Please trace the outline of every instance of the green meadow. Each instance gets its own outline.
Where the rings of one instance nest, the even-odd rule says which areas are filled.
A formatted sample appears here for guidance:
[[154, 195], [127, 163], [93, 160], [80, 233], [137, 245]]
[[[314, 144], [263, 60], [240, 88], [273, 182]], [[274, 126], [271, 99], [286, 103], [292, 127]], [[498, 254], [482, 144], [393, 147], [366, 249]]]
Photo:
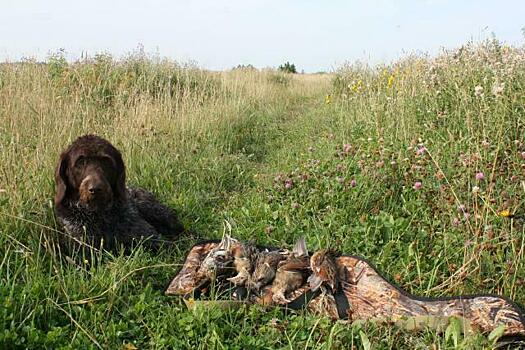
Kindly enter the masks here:
[[[246, 67], [215, 73], [137, 53], [118, 59], [102, 55], [69, 64], [59, 52], [44, 63], [29, 61], [0, 64], [0, 349], [48, 348], [53, 349], [426, 349], [491, 349], [495, 341], [486, 334], [464, 335], [454, 330], [445, 335], [429, 330], [413, 332], [382, 324], [333, 322], [304, 312], [288, 312], [255, 306], [233, 310], [188, 311], [180, 298], [164, 296], [165, 288], [178, 271], [189, 248], [201, 240], [221, 237], [230, 224], [233, 237], [274, 246], [291, 247], [298, 238], [305, 236], [310, 252], [322, 247], [334, 247], [344, 253], [360, 255], [371, 261], [388, 279], [413, 294], [429, 297], [495, 292], [525, 305], [525, 49], [489, 41], [442, 53], [437, 56], [409, 56], [386, 66], [347, 64], [328, 74], [288, 74], [273, 70], [257, 70]], [[105, 253], [99, 263], [89, 267], [80, 260], [60, 259], [54, 239], [63, 233], [53, 216], [54, 171], [60, 152], [78, 136], [93, 132], [110, 140], [122, 152], [127, 167], [128, 183], [148, 189], [173, 208], [192, 232], [156, 255], [138, 247], [130, 255]]]

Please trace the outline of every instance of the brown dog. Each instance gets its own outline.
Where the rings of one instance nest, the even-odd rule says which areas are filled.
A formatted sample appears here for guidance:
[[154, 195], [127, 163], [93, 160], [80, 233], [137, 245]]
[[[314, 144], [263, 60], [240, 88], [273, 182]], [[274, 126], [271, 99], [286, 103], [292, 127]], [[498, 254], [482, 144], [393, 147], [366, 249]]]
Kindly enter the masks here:
[[110, 249], [120, 245], [129, 248], [135, 242], [145, 239], [148, 247], [157, 247], [163, 241], [162, 236], [172, 238], [184, 231], [172, 210], [159, 202], [152, 194], [142, 189], [126, 187], [126, 175], [125, 166], [120, 152], [108, 141], [95, 135], [86, 135], [77, 139], [61, 154], [55, 175], [56, 184], [55, 207], [56, 216], [70, 237], [66, 241], [77, 245], [85, 243], [96, 248]]

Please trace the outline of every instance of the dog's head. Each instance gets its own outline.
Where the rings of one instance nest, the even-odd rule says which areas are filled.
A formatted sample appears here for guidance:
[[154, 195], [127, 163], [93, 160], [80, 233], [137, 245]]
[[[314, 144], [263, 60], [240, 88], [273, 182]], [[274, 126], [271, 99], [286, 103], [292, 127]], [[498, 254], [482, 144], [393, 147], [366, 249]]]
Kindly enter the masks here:
[[94, 135], [87, 135], [79, 138], [70, 145], [61, 155], [55, 174], [56, 185], [55, 206], [59, 207], [68, 202], [90, 211], [97, 211], [106, 209], [118, 202], [124, 202], [126, 198], [125, 175], [125, 167], [120, 153], [109, 141]]

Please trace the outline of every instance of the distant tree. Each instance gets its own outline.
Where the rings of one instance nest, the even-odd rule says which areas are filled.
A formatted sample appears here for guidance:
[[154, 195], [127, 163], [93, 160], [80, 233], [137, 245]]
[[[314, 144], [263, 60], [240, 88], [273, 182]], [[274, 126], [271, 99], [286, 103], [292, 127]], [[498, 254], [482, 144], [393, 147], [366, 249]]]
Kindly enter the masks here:
[[292, 64], [287, 61], [287, 62], [282, 65], [279, 66], [278, 70], [287, 73], [293, 73], [293, 74], [297, 73], [297, 71], [295, 65], [296, 64]]
[[251, 64], [243, 65], [245, 64], [240, 64], [233, 68], [233, 70], [256, 70], [256, 68]]

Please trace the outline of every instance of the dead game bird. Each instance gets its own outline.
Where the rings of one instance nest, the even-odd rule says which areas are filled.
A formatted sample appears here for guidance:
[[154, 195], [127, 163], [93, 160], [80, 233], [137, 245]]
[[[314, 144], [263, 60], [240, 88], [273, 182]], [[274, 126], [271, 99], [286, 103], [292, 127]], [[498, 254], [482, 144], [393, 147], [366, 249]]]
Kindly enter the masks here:
[[316, 297], [307, 304], [307, 309], [317, 315], [327, 316], [334, 321], [340, 318], [337, 309], [337, 303], [333, 295], [328, 293], [322, 293]]
[[236, 276], [227, 279], [227, 280], [238, 286], [242, 286], [246, 284], [249, 279], [254, 268], [254, 261], [257, 255], [258, 251], [256, 247], [250, 244], [246, 244], [239, 242], [235, 242], [231, 247], [230, 252], [234, 259], [233, 264], [237, 272]]
[[291, 302], [286, 297], [287, 294], [296, 290], [302, 286], [306, 281], [309, 271], [309, 259], [307, 255], [303, 257], [294, 257], [286, 260], [279, 263], [275, 278], [271, 288], [272, 292], [272, 298], [275, 303], [281, 304]]
[[287, 256], [286, 252], [278, 251], [265, 251], [257, 254], [257, 259], [256, 257], [254, 271], [249, 281], [249, 288], [259, 291], [262, 287], [272, 282], [275, 276], [276, 271], [278, 263], [286, 258]]
[[336, 290], [337, 284], [337, 271], [335, 263], [335, 252], [329, 249], [322, 249], [313, 254], [310, 260], [310, 266], [312, 273], [308, 279], [308, 282], [312, 291], [317, 291], [320, 287], [329, 286], [332, 292]]
[[196, 276], [200, 283], [201, 284], [209, 281], [213, 281], [217, 276], [223, 275], [232, 270], [232, 263], [234, 259], [230, 251], [232, 244], [237, 240], [233, 240], [230, 236], [225, 235], [217, 247], [213, 248], [204, 259], [197, 271]]
[[279, 262], [274, 280], [271, 288], [272, 294], [272, 300], [276, 303], [280, 304], [289, 303], [291, 300], [286, 299], [285, 295], [301, 287], [307, 278], [310, 265], [309, 261], [308, 252], [306, 248], [306, 244], [304, 238], [301, 238], [294, 247], [290, 256], [285, 260]]

